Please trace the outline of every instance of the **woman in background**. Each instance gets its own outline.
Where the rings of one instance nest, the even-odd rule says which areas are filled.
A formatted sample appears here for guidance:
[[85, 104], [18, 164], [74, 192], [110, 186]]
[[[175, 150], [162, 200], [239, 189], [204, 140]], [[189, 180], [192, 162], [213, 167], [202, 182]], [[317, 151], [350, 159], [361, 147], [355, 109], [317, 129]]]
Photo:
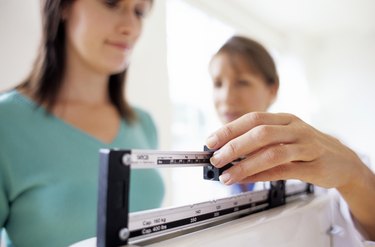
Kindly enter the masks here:
[[[29, 77], [15, 89], [0, 95], [0, 228], [5, 228], [14, 246], [66, 246], [81, 240], [95, 236], [96, 230], [99, 148], [157, 148], [157, 139], [156, 128], [149, 114], [142, 110], [131, 106], [124, 96], [126, 72], [130, 61], [131, 54], [141, 32], [143, 20], [152, 5], [152, 0], [44, 0], [42, 6], [43, 34], [41, 47], [37, 58]], [[154, 170], [137, 170], [132, 172], [130, 200], [130, 211], [159, 207], [162, 201], [164, 187], [160, 175]]]
[[277, 77], [273, 76], [275, 69], [270, 59], [265, 57], [261, 63], [255, 63], [254, 54], [249, 61], [246, 55], [250, 49], [244, 44], [250, 42], [244, 38], [234, 37], [227, 42], [214, 57], [209, 68], [214, 82], [215, 105], [221, 119], [226, 124], [210, 136], [207, 141], [208, 148], [217, 150], [211, 159], [211, 163], [219, 168], [241, 157], [243, 159], [220, 176], [220, 181], [227, 185], [253, 183], [260, 181], [269, 181], [293, 179], [297, 179], [326, 188], [335, 188], [346, 202], [349, 207], [354, 223], [365, 239], [375, 241], [375, 215], [372, 210], [375, 203], [375, 175], [361, 160], [356, 153], [336, 139], [310, 126], [294, 115], [282, 113], [274, 114], [265, 112], [276, 96], [278, 85]]
[[[245, 37], [237, 36], [233, 36], [220, 48], [210, 61], [209, 70], [213, 83], [213, 92], [214, 104], [220, 120], [223, 124], [227, 124], [247, 113], [252, 112], [266, 112], [276, 98], [279, 86], [279, 79], [275, 64], [271, 56], [263, 46], [254, 40]], [[254, 190], [254, 183], [247, 184], [236, 184], [231, 187], [232, 193], [236, 194], [241, 192]]]

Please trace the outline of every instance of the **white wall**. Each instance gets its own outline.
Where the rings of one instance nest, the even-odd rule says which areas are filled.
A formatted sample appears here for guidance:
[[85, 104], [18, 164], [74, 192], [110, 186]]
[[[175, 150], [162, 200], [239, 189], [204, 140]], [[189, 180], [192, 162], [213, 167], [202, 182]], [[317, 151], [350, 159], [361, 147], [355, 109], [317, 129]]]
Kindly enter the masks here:
[[17, 84], [26, 77], [34, 60], [39, 43], [40, 29], [39, 1], [35, 0], [28, 1], [14, 0], [2, 0], [0, 3], [0, 81], [0, 91], [7, 89]]
[[336, 136], [362, 155], [367, 156], [372, 164], [372, 168], [375, 169], [375, 76], [375, 31], [373, 35], [356, 35], [346, 34], [338, 35], [321, 40], [315, 49], [315, 56], [311, 58], [311, 76], [310, 85], [319, 105], [317, 110], [314, 114], [314, 124], [320, 128]]
[[286, 44], [286, 40], [283, 33], [267, 24], [261, 22], [255, 18], [243, 9], [237, 4], [233, 1], [228, 1], [224, 0], [220, 1], [200, 0], [183, 0], [186, 2], [202, 10], [208, 14], [213, 16], [229, 25], [235, 29], [237, 33], [249, 36], [255, 38], [262, 43], [267, 46], [271, 46], [274, 48], [283, 48]]
[[317, 37], [305, 37], [288, 34], [284, 35], [289, 38], [287, 50], [303, 61], [309, 88], [309, 92], [314, 105], [310, 108], [311, 112], [310, 123], [319, 129], [336, 137], [356, 151], [373, 170], [375, 169], [375, 133], [374, 129], [375, 123], [375, 45], [375, 31], [367, 33], [339, 32]]

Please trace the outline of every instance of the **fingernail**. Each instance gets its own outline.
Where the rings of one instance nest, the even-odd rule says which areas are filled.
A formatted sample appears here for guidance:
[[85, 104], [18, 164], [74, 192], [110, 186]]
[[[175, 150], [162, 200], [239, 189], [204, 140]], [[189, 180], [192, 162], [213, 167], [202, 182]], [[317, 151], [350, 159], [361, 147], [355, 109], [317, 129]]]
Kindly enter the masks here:
[[221, 154], [220, 156], [220, 152], [219, 150], [215, 152], [214, 151], [213, 155], [210, 160], [210, 163], [215, 166], [218, 166], [220, 162]]
[[230, 178], [230, 174], [228, 173], [223, 173], [220, 177], [219, 175], [219, 179], [221, 183], [228, 185], [230, 184], [229, 182]]
[[214, 134], [209, 137], [208, 138], [206, 143], [208, 148], [212, 149], [215, 148], [216, 144], [217, 146], [218, 141], [217, 136]]

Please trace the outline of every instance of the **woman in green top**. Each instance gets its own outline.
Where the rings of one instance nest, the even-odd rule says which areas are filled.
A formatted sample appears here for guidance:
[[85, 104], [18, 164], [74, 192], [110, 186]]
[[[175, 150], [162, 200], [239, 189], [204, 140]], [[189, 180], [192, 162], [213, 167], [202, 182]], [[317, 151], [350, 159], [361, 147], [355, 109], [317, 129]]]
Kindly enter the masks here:
[[[124, 96], [125, 77], [131, 53], [141, 31], [143, 19], [152, 5], [152, 0], [88, 0], [70, 1], [45, 0], [42, 7], [43, 31], [42, 43], [37, 58], [30, 76], [15, 89], [0, 95], [0, 228], [5, 228], [14, 246], [66, 246], [81, 240], [95, 236], [97, 200], [97, 189], [99, 157], [98, 152], [100, 148], [157, 148], [157, 138], [155, 126], [148, 113], [129, 105]], [[132, 172], [130, 202], [132, 211], [159, 207], [162, 201], [164, 190], [162, 179], [155, 170], [141, 170]]]

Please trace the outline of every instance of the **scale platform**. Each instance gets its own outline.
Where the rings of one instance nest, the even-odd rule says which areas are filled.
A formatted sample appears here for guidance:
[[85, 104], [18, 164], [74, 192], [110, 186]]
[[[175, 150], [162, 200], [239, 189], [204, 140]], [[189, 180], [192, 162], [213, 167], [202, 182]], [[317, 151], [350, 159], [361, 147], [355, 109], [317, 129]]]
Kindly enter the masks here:
[[[322, 247], [331, 246], [331, 236], [329, 233], [332, 223], [331, 206], [332, 197], [328, 194], [315, 195], [297, 199], [284, 205], [265, 211], [243, 217], [218, 225], [194, 231], [180, 236], [177, 234], [173, 237], [169, 239], [144, 245], [123, 245], [126, 246], [138, 246], [173, 247], [177, 246], [192, 247], [200, 246], [211, 247], [246, 246], [279, 247], [314, 247], [318, 246]], [[91, 238], [73, 245], [72, 247], [92, 247], [96, 246], [97, 238]]]

